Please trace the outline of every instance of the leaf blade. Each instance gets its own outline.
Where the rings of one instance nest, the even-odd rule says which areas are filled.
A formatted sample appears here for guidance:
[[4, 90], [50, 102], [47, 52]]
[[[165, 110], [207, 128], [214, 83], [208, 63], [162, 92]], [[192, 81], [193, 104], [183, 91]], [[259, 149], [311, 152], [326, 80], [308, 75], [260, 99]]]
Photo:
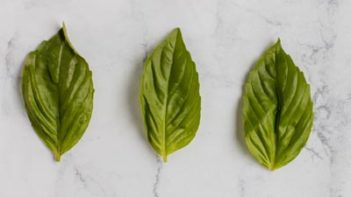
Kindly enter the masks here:
[[155, 151], [166, 161], [168, 155], [182, 148], [191, 142], [195, 135], [199, 125], [200, 117], [200, 110], [201, 100], [199, 92], [199, 86], [198, 75], [195, 64], [186, 48], [181, 34], [180, 29], [174, 29], [168, 36], [148, 57], [144, 65], [144, 72], [142, 77], [140, 99], [144, 122], [149, 142]]
[[261, 164], [272, 170], [279, 168], [287, 164], [295, 158], [296, 158], [307, 141], [312, 128], [313, 118], [313, 105], [310, 93], [310, 88], [305, 79], [303, 74], [295, 64], [291, 58], [282, 48], [279, 39], [277, 43], [270, 48], [263, 54], [249, 74], [245, 85], [243, 99], [243, 119], [245, 135], [245, 141], [250, 152]]
[[72, 47], [67, 37], [65, 26], [59, 30], [57, 34], [47, 41], [43, 41], [36, 50], [30, 52], [25, 61], [23, 70], [22, 91], [26, 109], [33, 128], [41, 139], [54, 154], [55, 160], [59, 161], [62, 154], [68, 151], [79, 141], [86, 129], [91, 118], [93, 103], [93, 95], [94, 91], [91, 72], [87, 63]]

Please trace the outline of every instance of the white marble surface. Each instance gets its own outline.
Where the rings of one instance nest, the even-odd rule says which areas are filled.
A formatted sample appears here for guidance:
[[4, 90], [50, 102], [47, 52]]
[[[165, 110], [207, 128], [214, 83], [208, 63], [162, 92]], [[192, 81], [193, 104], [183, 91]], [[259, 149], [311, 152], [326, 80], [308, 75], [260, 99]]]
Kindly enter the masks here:
[[[15, 197], [213, 197], [351, 197], [351, 1], [341, 0], [145, 0], [0, 0], [0, 196]], [[283, 46], [303, 71], [311, 84], [314, 103], [315, 119], [313, 131], [307, 144], [297, 159], [284, 168], [271, 172], [261, 167], [247, 152], [240, 136], [239, 105], [243, 82], [250, 67], [267, 46], [274, 42], [279, 36], [282, 40]], [[55, 163], [51, 154], [33, 131], [25, 112], [19, 88], [21, 65], [26, 54], [57, 31], [62, 21], [66, 22], [71, 39], [75, 47], [88, 61], [93, 71], [96, 90], [94, 112], [88, 130], [78, 145], [65, 155], [60, 163]], [[175, 26], [181, 27], [188, 47], [196, 63], [200, 75], [202, 102], [202, 119], [200, 128], [194, 141], [184, 149], [170, 156], [168, 163], [162, 164], [153, 152], [144, 137], [137, 98], [143, 57]]]

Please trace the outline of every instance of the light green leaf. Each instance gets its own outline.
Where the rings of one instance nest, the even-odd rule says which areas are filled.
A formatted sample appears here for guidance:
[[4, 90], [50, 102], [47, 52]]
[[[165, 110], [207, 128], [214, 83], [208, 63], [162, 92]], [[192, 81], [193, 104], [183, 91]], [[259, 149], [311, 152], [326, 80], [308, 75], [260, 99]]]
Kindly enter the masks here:
[[32, 125], [37, 134], [53, 153], [56, 161], [60, 160], [61, 155], [71, 149], [81, 138], [87, 127], [91, 117], [93, 105], [93, 95], [94, 91], [91, 71], [90, 71], [87, 63], [73, 48], [67, 36], [65, 27], [63, 27], [50, 40], [42, 42], [36, 50], [29, 53], [25, 60], [23, 71], [22, 88], [23, 97], [28, 115]]
[[194, 137], [199, 126], [200, 116], [201, 100], [199, 92], [199, 82], [198, 75], [195, 64], [192, 60], [190, 54], [187, 50], [179, 28], [171, 32], [168, 36], [148, 57], [144, 65], [144, 70], [141, 83], [141, 90], [140, 99], [142, 111], [148, 139], [153, 148], [158, 154], [162, 156], [164, 161], [167, 161], [167, 156], [172, 153], [180, 149], [190, 143]]
[[306, 143], [312, 128], [313, 118], [313, 105], [310, 93], [310, 88], [305, 79], [303, 74], [281, 47], [280, 40], [263, 54], [249, 74], [245, 85], [243, 99], [243, 121], [245, 133], [245, 140], [250, 153], [263, 165], [272, 170], [279, 168], [287, 164], [297, 156]]

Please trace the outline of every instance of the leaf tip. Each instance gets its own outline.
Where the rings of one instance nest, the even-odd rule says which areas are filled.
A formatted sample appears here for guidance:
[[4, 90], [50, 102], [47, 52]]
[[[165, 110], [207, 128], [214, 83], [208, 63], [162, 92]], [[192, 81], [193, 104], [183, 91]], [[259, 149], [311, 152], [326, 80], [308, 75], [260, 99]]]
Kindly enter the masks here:
[[176, 27], [175, 26], [174, 31], [178, 32], [182, 32], [181, 31], [180, 27]]
[[69, 39], [68, 38], [67, 26], [65, 22], [63, 20], [62, 24], [62, 27], [61, 27], [63, 34], [65, 38], [65, 39]]
[[68, 33], [67, 26], [65, 22], [62, 22], [62, 27], [61, 29], [63, 33], [64, 38], [68, 44], [76, 54], [79, 54], [75, 48], [74, 47], [72, 43], [69, 38]]
[[63, 20], [62, 25], [62, 27], [65, 31], [66, 29], [66, 24]]
[[278, 36], [278, 38], [275, 45], [281, 47], [281, 40]]
[[181, 36], [181, 31], [180, 27], [177, 27], [173, 29], [171, 33], [172, 34], [176, 35], [180, 34]]

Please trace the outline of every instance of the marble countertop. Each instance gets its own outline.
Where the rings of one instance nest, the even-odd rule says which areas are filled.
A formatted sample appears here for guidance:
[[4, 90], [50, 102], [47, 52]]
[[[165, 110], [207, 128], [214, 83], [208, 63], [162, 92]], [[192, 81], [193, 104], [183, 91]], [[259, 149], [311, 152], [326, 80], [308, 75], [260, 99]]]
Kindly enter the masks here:
[[[0, 196], [15, 197], [212, 197], [351, 197], [351, 1], [339, 0], [125, 0], [0, 0]], [[315, 116], [313, 131], [307, 144], [298, 157], [287, 166], [273, 172], [264, 169], [249, 154], [242, 141], [239, 103], [246, 74], [265, 48], [274, 42], [280, 36], [283, 46], [303, 71], [312, 88]], [[93, 72], [95, 90], [94, 113], [88, 129], [80, 142], [59, 163], [55, 163], [50, 152], [35, 134], [25, 112], [19, 88], [22, 63], [27, 53], [35, 48], [41, 41], [50, 37], [58, 30], [62, 21], [66, 22], [71, 40], [77, 50], [87, 59]], [[175, 27], [181, 27], [188, 48], [191, 52], [200, 75], [202, 102], [202, 117], [198, 134], [190, 145], [170, 156], [168, 163], [163, 164], [154, 153], [144, 136], [138, 101], [139, 81], [144, 57]]]

